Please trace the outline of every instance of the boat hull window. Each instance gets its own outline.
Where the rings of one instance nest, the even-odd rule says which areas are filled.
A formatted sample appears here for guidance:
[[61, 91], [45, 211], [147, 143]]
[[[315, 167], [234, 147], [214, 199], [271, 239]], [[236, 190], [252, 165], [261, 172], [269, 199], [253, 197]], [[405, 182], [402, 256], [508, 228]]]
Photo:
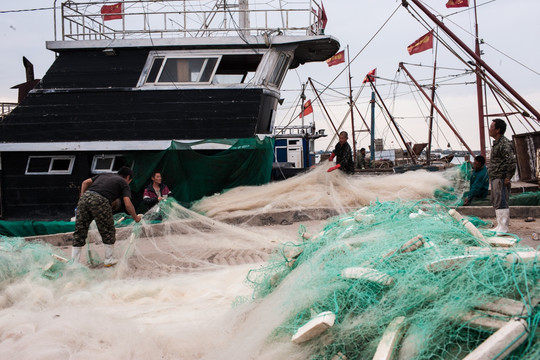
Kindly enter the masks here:
[[127, 166], [127, 162], [125, 158], [121, 155], [110, 154], [112, 155], [95, 155], [93, 158], [91, 169], [92, 174], [110, 173], [114, 173], [118, 171], [122, 166]]
[[73, 166], [75, 161], [75, 156], [29, 156], [25, 173], [25, 175], [68, 175], [72, 173]]

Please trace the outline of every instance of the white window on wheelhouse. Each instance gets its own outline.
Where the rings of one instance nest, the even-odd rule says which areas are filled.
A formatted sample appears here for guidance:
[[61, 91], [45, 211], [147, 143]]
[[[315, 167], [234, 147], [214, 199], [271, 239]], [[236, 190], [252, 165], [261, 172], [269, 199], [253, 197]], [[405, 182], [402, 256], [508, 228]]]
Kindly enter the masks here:
[[26, 175], [68, 175], [72, 173], [73, 166], [75, 161], [75, 156], [63, 155], [61, 156], [29, 156], [25, 172]]
[[91, 169], [91, 173], [94, 174], [111, 173], [115, 173], [123, 166], [127, 166], [127, 162], [125, 158], [121, 155], [115, 154], [109, 154], [105, 155], [94, 155], [92, 162]]
[[211, 83], [221, 56], [206, 56], [208, 57], [198, 56], [191, 57], [185, 56], [154, 56], [150, 67], [146, 68], [143, 72], [148, 74], [144, 82], [144, 86], [152, 85], [154, 86], [180, 84], [207, 84]]
[[234, 49], [222, 50], [178, 51], [150, 51], [145, 65], [140, 76], [137, 87], [150, 88], [165, 88], [169, 87], [206, 85], [225, 86], [248, 83], [252, 84], [266, 50], [251, 51]]

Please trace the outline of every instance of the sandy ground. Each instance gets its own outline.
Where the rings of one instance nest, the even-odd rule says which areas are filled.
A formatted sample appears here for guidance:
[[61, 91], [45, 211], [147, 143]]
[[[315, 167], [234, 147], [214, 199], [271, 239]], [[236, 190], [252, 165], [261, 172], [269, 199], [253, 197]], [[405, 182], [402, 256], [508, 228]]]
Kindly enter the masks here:
[[[532, 247], [532, 248], [537, 249], [540, 245], [540, 241], [536, 240], [533, 240], [533, 233], [536, 233], [540, 238], [540, 219], [534, 219], [534, 221], [530, 222], [525, 221], [525, 219], [520, 219], [512, 218], [510, 221], [509, 232], [516, 235], [521, 239], [520, 244]], [[495, 222], [497, 219], [484, 219], [482, 220]]]

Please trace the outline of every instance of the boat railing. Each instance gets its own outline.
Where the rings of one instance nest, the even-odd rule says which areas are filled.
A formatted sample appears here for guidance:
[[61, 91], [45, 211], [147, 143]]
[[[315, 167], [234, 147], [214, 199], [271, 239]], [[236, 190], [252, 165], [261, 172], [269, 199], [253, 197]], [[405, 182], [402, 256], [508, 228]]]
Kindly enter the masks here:
[[243, 0], [229, 1], [223, 0], [213, 1], [187, 0], [147, 1], [126, 0], [117, 2], [83, 2], [65, 1], [61, 7], [61, 15], [62, 40], [92, 40], [190, 37], [263, 35], [272, 33], [303, 36], [318, 35], [324, 33], [321, 9], [315, 0], [301, 0], [290, 2], [279, 0], [263, 0], [253, 1]]
[[2, 119], [10, 113], [18, 104], [16, 103], [11, 103], [5, 102], [7, 103], [0, 103], [0, 119]]
[[[315, 133], [315, 128], [313, 123], [308, 125], [300, 125], [278, 126], [274, 126], [274, 135], [280, 136], [281, 135], [299, 135], [297, 136], [314, 135]], [[324, 135], [324, 128], [318, 131], [320, 135]]]

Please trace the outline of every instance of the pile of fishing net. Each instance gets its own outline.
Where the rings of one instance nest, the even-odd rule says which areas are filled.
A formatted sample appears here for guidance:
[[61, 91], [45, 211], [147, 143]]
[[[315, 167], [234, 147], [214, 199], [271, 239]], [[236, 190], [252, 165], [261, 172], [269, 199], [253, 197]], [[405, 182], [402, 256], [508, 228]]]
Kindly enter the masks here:
[[283, 181], [275, 182], [260, 186], [245, 186], [234, 188], [223, 193], [204, 198], [193, 205], [192, 209], [207, 216], [219, 219], [235, 216], [250, 215], [250, 216], [283, 210], [300, 210], [325, 208], [334, 210], [338, 213], [344, 213], [354, 208], [367, 205], [376, 200], [383, 201], [402, 199], [420, 199], [432, 196], [437, 189], [452, 187], [451, 179], [455, 176], [439, 172], [418, 171], [384, 176], [349, 176], [340, 171], [326, 172], [334, 163], [326, 162], [305, 173]]
[[[272, 308], [283, 310], [273, 314], [275, 328], [267, 331], [267, 342], [274, 350], [273, 358], [304, 359], [370, 359], [387, 351], [386, 356], [376, 358], [412, 359], [462, 359], [477, 348], [498, 330], [512, 328], [497, 344], [496, 356], [471, 358], [498, 358], [503, 353], [511, 359], [538, 359], [540, 346], [537, 328], [540, 318], [538, 253], [527, 247], [520, 247], [517, 238], [513, 247], [490, 247], [494, 233], [487, 230], [471, 232], [466, 220], [459, 221], [448, 214], [448, 208], [434, 200], [379, 202], [333, 219], [317, 234], [310, 234], [301, 225], [297, 241], [282, 244], [266, 265], [249, 273], [247, 280], [253, 287], [253, 307], [264, 307], [266, 302], [273, 303]], [[320, 332], [310, 338], [305, 331]], [[297, 345], [289, 346], [292, 338]]]

